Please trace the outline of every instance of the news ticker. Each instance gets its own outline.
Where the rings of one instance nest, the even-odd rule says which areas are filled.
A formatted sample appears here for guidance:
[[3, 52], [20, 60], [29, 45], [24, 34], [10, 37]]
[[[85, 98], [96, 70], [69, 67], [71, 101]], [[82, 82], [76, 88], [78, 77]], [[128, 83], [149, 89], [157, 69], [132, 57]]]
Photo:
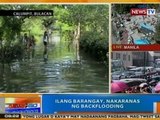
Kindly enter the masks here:
[[62, 118], [160, 118], [160, 114], [96, 114], [92, 113], [94, 114], [0, 114], [0, 119], [32, 119], [30, 118], [35, 119], [40, 119], [44, 118], [44, 119], [48, 118], [46, 119]]
[[53, 16], [53, 10], [0, 10], [0, 16]]
[[46, 118], [50, 119], [55, 118], [160, 118], [160, 115], [158, 114], [54, 114], [56, 115], [48, 114], [49, 115], [45, 114], [37, 114], [31, 115], [27, 114], [29, 115], [22, 115], [22, 118]]

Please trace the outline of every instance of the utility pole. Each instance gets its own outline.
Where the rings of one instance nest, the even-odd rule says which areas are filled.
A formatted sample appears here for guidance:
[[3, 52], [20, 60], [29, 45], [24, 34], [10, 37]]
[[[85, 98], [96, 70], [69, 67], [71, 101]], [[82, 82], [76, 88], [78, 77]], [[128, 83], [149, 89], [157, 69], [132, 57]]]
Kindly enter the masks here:
[[144, 52], [144, 76], [146, 72], [145, 73], [146, 63], [146, 52]]

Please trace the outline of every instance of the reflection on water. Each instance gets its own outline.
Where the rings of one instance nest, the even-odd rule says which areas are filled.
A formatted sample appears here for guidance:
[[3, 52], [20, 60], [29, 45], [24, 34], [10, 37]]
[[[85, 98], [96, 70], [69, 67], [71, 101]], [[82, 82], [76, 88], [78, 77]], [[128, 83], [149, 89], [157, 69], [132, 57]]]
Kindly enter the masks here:
[[31, 92], [54, 93], [71, 93], [75, 92], [84, 93], [90, 93], [92, 92], [97, 93], [104, 92], [108, 92], [108, 72], [106, 67], [102, 64], [94, 60], [84, 53], [80, 52], [80, 56], [81, 60], [77, 62], [75, 56], [75, 51], [72, 47], [68, 47], [69, 42], [56, 42], [52, 41], [53, 44], [49, 44], [48, 49], [44, 49], [43, 44], [38, 45], [35, 47], [35, 51], [30, 51], [27, 58], [20, 62], [16, 61], [9, 65], [4, 65], [0, 64], [0, 92]]
[[48, 60], [48, 49], [46, 48], [44, 48], [43, 56], [45, 64]]

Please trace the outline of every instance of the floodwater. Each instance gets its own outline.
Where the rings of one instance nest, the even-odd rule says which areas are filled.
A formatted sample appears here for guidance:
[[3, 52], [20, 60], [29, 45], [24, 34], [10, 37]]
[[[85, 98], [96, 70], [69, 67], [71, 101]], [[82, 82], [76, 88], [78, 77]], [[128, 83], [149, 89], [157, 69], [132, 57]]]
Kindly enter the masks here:
[[15, 61], [9, 65], [0, 65], [0, 92], [9, 93], [16, 93], [20, 92], [20, 93], [24, 92], [35, 93], [33, 92], [42, 93], [104, 93], [108, 92], [108, 66], [105, 66], [104, 64], [97, 61], [92, 58], [87, 54], [83, 52], [79, 53], [80, 57], [80, 61], [76, 61], [76, 51], [72, 45], [69, 45], [69, 42], [62, 42], [58, 36], [55, 36], [50, 43], [46, 51], [42, 43], [37, 44], [34, 50], [28, 53], [23, 61]]

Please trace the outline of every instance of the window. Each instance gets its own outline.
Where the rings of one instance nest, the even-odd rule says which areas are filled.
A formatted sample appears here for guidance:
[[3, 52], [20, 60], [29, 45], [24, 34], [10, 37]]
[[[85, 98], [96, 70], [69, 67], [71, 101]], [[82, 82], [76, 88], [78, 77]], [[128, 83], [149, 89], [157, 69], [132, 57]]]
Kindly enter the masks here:
[[128, 61], [130, 61], [130, 55], [128, 55]]
[[116, 53], [116, 59], [120, 59], [120, 53]]
[[123, 60], [126, 61], [126, 55], [124, 53], [123, 57]]

